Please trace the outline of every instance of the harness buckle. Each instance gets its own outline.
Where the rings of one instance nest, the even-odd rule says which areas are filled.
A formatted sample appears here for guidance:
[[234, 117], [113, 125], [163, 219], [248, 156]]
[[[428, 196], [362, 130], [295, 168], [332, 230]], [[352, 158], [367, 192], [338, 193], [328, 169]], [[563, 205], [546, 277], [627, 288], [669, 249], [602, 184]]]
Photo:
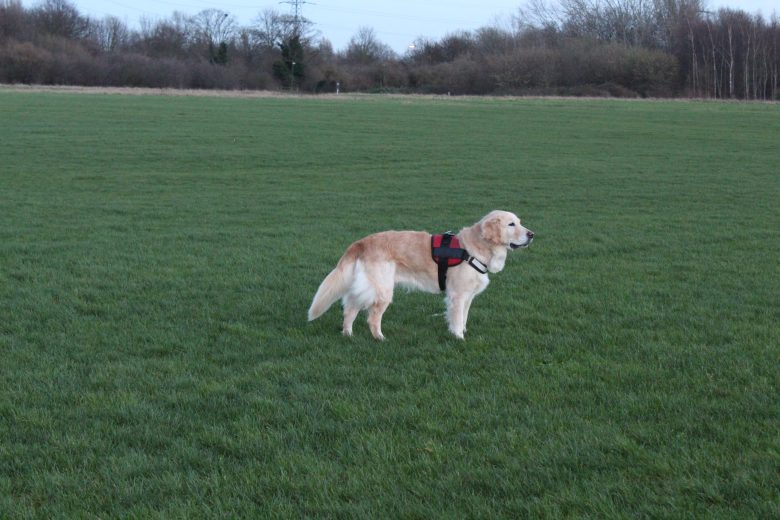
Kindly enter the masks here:
[[487, 265], [483, 263], [479, 260], [472, 256], [470, 256], [468, 260], [468, 264], [481, 274], [485, 274], [488, 272]]

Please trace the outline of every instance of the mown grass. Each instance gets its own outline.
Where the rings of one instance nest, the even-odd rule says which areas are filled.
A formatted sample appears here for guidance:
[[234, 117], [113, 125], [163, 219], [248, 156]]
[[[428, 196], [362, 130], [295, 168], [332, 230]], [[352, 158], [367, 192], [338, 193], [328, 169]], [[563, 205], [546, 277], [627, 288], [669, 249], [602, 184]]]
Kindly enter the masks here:
[[[401, 98], [313, 99], [239, 99], [0, 93], [0, 518], [206, 517], [527, 517], [766, 518], [780, 516], [779, 376], [780, 196], [780, 107], [772, 105], [666, 102]], [[383, 322], [388, 341], [376, 343], [361, 320], [352, 339], [341, 338], [338, 309], [309, 324], [305, 312], [319, 283], [351, 241], [380, 229], [458, 230], [495, 207], [517, 211], [538, 235], [531, 249], [515, 253], [472, 308], [466, 342], [447, 334], [441, 297], [399, 291]]]

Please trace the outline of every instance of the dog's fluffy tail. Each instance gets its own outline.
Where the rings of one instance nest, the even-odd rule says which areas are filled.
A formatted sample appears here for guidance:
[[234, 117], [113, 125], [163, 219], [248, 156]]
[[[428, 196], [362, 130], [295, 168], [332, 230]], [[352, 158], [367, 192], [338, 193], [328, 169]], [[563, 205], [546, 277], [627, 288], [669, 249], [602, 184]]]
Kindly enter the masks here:
[[339, 261], [337, 265], [326, 277], [320, 285], [314, 297], [311, 305], [308, 311], [308, 320], [311, 321], [316, 319], [326, 312], [334, 302], [343, 297], [348, 291], [353, 282], [354, 276], [355, 266], [358, 254], [358, 248], [353, 244], [345, 253]]

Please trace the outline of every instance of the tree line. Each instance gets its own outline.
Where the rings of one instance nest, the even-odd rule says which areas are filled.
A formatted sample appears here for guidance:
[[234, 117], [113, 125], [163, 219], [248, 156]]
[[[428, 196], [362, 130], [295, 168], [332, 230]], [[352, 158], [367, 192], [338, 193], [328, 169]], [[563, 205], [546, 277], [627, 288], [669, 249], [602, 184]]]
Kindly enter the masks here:
[[96, 19], [83, 15], [69, 0], [45, 0], [33, 8], [25, 8], [19, 0], [0, 0], [0, 82], [100, 86], [293, 90], [312, 93], [341, 91], [439, 93], [461, 95], [508, 94], [679, 97], [780, 100], [780, 22], [775, 14], [770, 20], [735, 9], [707, 10], [703, 0], [530, 0], [507, 22], [470, 31], [455, 31], [439, 39], [419, 38], [403, 56], [396, 54], [368, 27], [359, 28], [344, 49], [336, 51], [327, 39], [318, 34], [312, 21], [282, 14], [271, 9], [260, 12], [251, 25], [242, 27], [230, 13], [210, 8], [192, 16], [174, 12], [168, 20], [141, 20], [139, 28], [131, 28], [114, 16]]

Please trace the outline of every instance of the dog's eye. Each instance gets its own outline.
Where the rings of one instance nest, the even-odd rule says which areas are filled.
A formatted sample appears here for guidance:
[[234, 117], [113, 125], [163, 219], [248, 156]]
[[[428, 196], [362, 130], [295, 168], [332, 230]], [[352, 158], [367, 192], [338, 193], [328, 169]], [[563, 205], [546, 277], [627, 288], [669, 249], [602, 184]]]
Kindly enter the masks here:
[[510, 222], [508, 225], [511, 227], [515, 227], [517, 225], [513, 222]]

